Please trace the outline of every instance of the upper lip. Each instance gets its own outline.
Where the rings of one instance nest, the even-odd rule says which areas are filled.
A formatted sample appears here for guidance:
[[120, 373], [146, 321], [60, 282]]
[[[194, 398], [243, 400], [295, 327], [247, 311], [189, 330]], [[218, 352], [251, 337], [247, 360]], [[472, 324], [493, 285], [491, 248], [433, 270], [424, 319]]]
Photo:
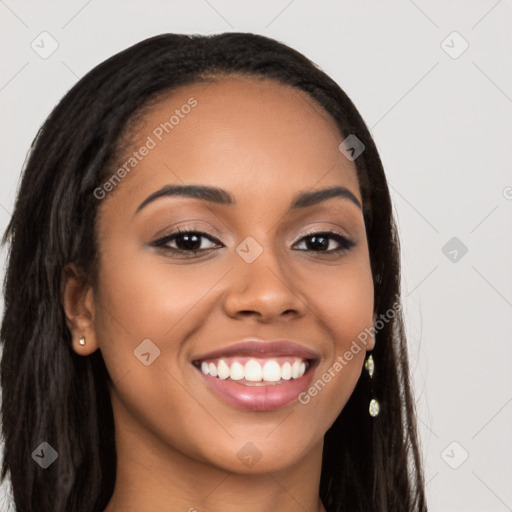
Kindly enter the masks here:
[[318, 359], [319, 355], [314, 351], [298, 343], [283, 339], [277, 340], [267, 341], [256, 338], [242, 340], [228, 346], [206, 353], [201, 354], [193, 357], [193, 361], [197, 361], [232, 356], [276, 357], [281, 356], [292, 356], [301, 357], [305, 359], [314, 360]]

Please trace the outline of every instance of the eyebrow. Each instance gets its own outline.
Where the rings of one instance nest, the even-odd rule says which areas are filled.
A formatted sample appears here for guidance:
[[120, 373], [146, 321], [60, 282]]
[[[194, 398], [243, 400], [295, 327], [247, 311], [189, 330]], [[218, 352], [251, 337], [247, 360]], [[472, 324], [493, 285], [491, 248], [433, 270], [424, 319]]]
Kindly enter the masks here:
[[[236, 200], [230, 193], [223, 189], [215, 187], [202, 185], [166, 185], [150, 195], [139, 205], [135, 213], [137, 213], [149, 204], [162, 197], [175, 196], [193, 198], [211, 202], [227, 206], [236, 206]], [[309, 207], [335, 197], [349, 200], [359, 208], [362, 209], [362, 205], [355, 195], [349, 190], [342, 186], [333, 186], [324, 189], [300, 192], [292, 199], [289, 210], [294, 210]]]

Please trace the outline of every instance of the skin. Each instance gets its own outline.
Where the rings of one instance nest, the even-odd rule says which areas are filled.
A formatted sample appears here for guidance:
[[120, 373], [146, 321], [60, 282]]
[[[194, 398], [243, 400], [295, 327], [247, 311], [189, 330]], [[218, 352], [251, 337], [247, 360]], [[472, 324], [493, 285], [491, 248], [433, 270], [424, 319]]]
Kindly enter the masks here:
[[[224, 347], [247, 336], [296, 341], [321, 355], [313, 383], [327, 371], [364, 329], [373, 325], [373, 284], [362, 210], [349, 200], [337, 197], [290, 213], [287, 208], [295, 194], [336, 185], [347, 187], [362, 204], [355, 166], [337, 148], [343, 139], [331, 117], [314, 101], [296, 89], [270, 81], [231, 76], [209, 84], [199, 83], [180, 88], [160, 101], [144, 118], [138, 127], [133, 150], [137, 150], [158, 125], [192, 96], [199, 104], [101, 201], [98, 222], [99, 244], [99, 278], [96, 287], [87, 283], [73, 264], [69, 266], [64, 282], [63, 303], [75, 351], [84, 357], [100, 349], [113, 382], [110, 389], [115, 424], [118, 461], [115, 490], [105, 512], [175, 511], [224, 512], [228, 503], [230, 512], [324, 511], [319, 495], [323, 436], [347, 402], [362, 371], [366, 349], [373, 349], [373, 339], [305, 406], [297, 401], [274, 411], [248, 411], [229, 405], [208, 389], [191, 361], [195, 355]], [[221, 187], [236, 197], [236, 206], [226, 206], [191, 198], [162, 197], [135, 213], [139, 205], [152, 193], [169, 184], [200, 184]], [[149, 246], [154, 241], [175, 231], [177, 227], [202, 231], [213, 238], [200, 238], [202, 253], [179, 255]], [[308, 249], [308, 229], [333, 229], [357, 243], [343, 254], [329, 254], [323, 249]], [[133, 354], [137, 346], [148, 337], [160, 349], [160, 356], [147, 367]], [[254, 238], [264, 250], [254, 262], [248, 264], [235, 250], [248, 235]], [[262, 455], [259, 461], [249, 468], [236, 455], [250, 441]], [[183, 248], [182, 238], [168, 243], [169, 247]], [[328, 250], [339, 247], [337, 240], [330, 238]], [[81, 334], [87, 339], [84, 347], [79, 344]]]

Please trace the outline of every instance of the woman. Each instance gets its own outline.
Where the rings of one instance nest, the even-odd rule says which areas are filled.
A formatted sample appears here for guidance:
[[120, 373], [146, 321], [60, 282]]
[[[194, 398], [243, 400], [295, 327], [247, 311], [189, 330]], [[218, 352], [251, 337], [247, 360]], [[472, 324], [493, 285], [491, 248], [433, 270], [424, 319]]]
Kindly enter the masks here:
[[210, 36], [166, 34], [147, 39], [108, 59], [82, 78], [62, 99], [38, 133], [25, 168], [14, 211], [3, 240], [11, 242], [5, 286], [5, 311], [2, 326], [2, 426], [5, 445], [2, 478], [9, 472], [17, 511], [271, 511], [425, 511], [426, 507], [400, 300], [399, 245], [384, 171], [374, 143], [356, 108], [336, 83], [300, 53], [272, 39], [244, 32]]

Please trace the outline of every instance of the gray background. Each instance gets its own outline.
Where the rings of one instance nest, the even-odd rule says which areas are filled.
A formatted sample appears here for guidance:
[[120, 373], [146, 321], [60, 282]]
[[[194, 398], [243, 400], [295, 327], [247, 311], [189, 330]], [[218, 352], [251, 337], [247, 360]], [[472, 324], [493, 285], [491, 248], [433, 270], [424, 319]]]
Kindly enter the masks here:
[[[512, 177], [511, 170], [512, 70], [510, 61], [512, 0], [442, 1], [244, 1], [220, 0], [121, 2], [95, 0], [48, 2], [0, 0], [0, 30], [2, 69], [0, 80], [1, 137], [0, 196], [0, 231], [5, 230], [12, 209], [21, 168], [36, 130], [66, 91], [91, 68], [113, 54], [144, 38], [164, 32], [190, 33], [253, 32], [273, 37], [303, 52], [333, 77], [354, 101], [373, 133], [389, 179], [402, 242], [403, 288], [412, 369], [417, 399], [430, 511], [498, 512], [512, 510], [512, 340]], [[0, 501], [1, 511], [8, 510], [8, 493]], [[52, 55], [39, 55], [51, 49], [52, 39], [59, 45]], [[6, 249], [0, 255], [4, 269]], [[27, 464], [34, 463], [27, 453]]]

